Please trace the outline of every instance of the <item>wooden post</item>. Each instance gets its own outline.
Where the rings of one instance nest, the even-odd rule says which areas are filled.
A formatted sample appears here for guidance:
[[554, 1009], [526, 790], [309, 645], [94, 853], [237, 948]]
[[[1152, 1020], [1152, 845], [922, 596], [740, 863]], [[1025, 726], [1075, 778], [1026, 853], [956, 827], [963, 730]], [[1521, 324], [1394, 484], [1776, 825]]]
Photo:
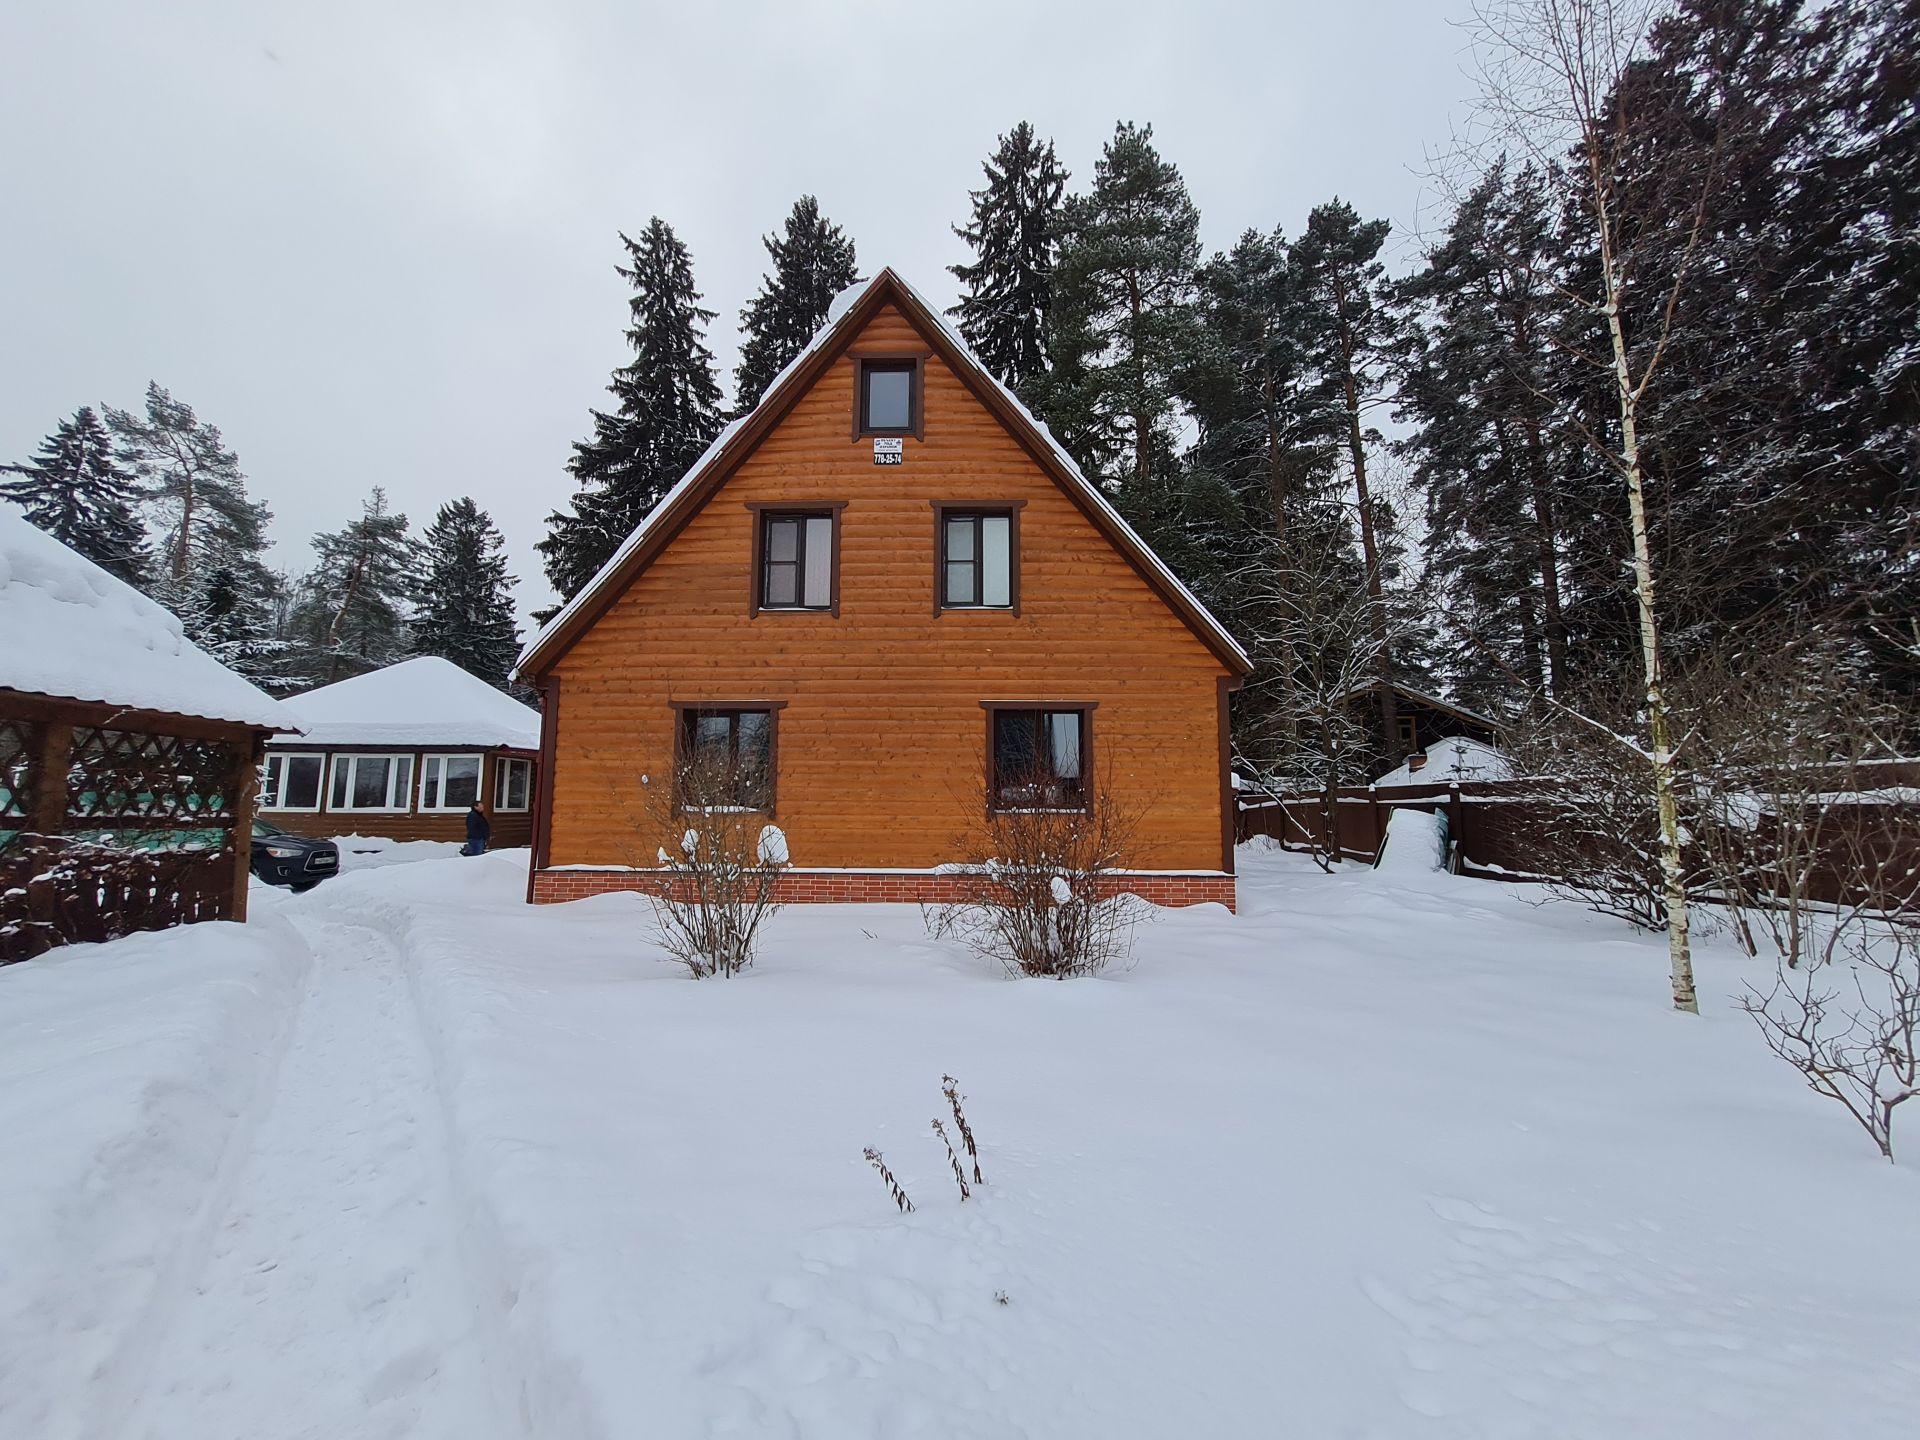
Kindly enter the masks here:
[[34, 726], [34, 763], [31, 798], [26, 817], [26, 831], [45, 836], [58, 836], [65, 833], [68, 808], [68, 775], [71, 759], [73, 730], [70, 724], [49, 720]]
[[1452, 781], [1450, 785], [1446, 804], [1449, 836], [1449, 870], [1453, 873], [1459, 873], [1461, 860], [1463, 856], [1463, 833], [1462, 829], [1463, 807], [1459, 781]]
[[1325, 807], [1328, 829], [1328, 845], [1331, 860], [1337, 863], [1344, 860], [1340, 834], [1340, 819], [1337, 789], [1330, 781], [1325, 790], [1326, 801]]
[[227, 918], [243, 923], [247, 918], [251, 855], [251, 828], [258, 785], [258, 768], [264, 756], [265, 734], [251, 731], [237, 739], [233, 747], [238, 759], [232, 779], [229, 807], [233, 817], [232, 840], [233, 845], [231, 895]]
[[1377, 865], [1384, 842], [1385, 834], [1376, 786], [1368, 784], [1369, 817], [1373, 840], [1374, 861]]

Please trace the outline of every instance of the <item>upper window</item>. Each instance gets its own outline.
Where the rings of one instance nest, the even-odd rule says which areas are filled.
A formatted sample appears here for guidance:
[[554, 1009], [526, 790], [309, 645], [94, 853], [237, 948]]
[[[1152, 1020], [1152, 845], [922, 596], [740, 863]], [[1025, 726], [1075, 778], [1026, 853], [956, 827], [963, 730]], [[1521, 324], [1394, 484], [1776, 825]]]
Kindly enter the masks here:
[[773, 810], [773, 747], [775, 708], [688, 708], [680, 711], [679, 753], [675, 779], [675, 799], [680, 808], [696, 810]]
[[837, 611], [837, 551], [838, 507], [815, 510], [758, 509], [756, 547], [758, 552], [756, 610], [814, 610]]
[[532, 764], [531, 760], [502, 757], [496, 761], [496, 783], [494, 805], [495, 810], [503, 812], [524, 811], [530, 807]]
[[370, 810], [405, 811], [408, 807], [414, 757], [409, 754], [367, 754], [341, 753], [334, 756], [328, 808], [337, 811]]
[[315, 811], [319, 809], [325, 756], [317, 753], [272, 754], [267, 757], [265, 775], [259, 805], [264, 809]]
[[870, 358], [857, 361], [858, 379], [856, 429], [858, 435], [920, 435], [922, 427], [922, 362], [917, 358]]
[[941, 608], [1017, 608], [1015, 560], [1017, 510], [970, 510], [938, 506], [938, 582]]
[[423, 758], [420, 803], [421, 811], [465, 810], [480, 799], [481, 756], [472, 754], [458, 755], [428, 755]]
[[989, 709], [991, 750], [989, 782], [992, 805], [997, 810], [1085, 810], [1087, 806], [1091, 717], [1086, 709], [1060, 709], [996, 707]]

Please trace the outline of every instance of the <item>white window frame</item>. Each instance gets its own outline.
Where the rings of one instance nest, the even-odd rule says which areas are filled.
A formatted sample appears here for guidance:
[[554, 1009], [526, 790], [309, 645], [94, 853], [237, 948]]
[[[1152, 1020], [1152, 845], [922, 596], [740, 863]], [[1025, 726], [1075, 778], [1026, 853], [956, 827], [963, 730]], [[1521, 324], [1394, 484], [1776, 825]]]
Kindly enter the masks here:
[[[326, 751], [318, 752], [270, 752], [266, 755], [261, 778], [260, 810], [278, 813], [319, 813], [328, 792], [329, 770]], [[268, 774], [278, 761], [281, 777], [277, 793], [284, 796], [287, 768], [293, 760], [310, 759], [318, 762], [319, 770], [315, 802], [312, 806], [294, 806], [281, 803], [267, 804]]]
[[[325, 795], [328, 813], [406, 813], [409, 809], [413, 779], [417, 768], [414, 752], [335, 752], [330, 770]], [[353, 804], [357, 766], [363, 760], [385, 760], [393, 763], [404, 762], [408, 768], [405, 782], [397, 785], [394, 767], [389, 769], [387, 791], [388, 804], [378, 806], [360, 806]], [[334, 804], [334, 779], [343, 773], [347, 776], [344, 791], [345, 803]], [[395, 805], [396, 791], [399, 803]]]
[[[531, 809], [533, 793], [533, 763], [531, 759], [505, 756], [496, 756], [494, 768], [494, 809], [496, 813], [524, 813]], [[510, 767], [522, 767], [526, 775], [524, 794], [525, 802], [517, 806], [506, 803], [504, 797]]]
[[[474, 761], [477, 766], [475, 782], [475, 800], [484, 799], [487, 768], [485, 756], [471, 752], [428, 752], [420, 757], [418, 780], [418, 812], [434, 814], [464, 813], [472, 802], [448, 806], [438, 803], [439, 793], [444, 793], [446, 761]], [[437, 772], [435, 803], [429, 803], [429, 773]]]

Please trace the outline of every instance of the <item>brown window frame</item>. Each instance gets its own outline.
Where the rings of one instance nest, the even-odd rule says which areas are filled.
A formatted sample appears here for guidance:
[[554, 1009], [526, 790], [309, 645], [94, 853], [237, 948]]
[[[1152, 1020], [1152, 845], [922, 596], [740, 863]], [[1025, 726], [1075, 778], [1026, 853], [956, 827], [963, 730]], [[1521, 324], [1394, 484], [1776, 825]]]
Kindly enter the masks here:
[[[771, 819], [776, 815], [780, 710], [786, 709], [787, 701], [747, 700], [669, 701], [673, 715], [674, 745], [671, 777], [673, 814], [685, 814], [696, 808], [685, 805], [680, 788], [681, 776], [690, 751], [690, 731], [701, 715], [724, 714], [736, 717], [743, 713], [765, 713], [768, 718], [768, 749], [765, 803], [757, 806], [739, 805], [740, 813], [762, 814]], [[736, 722], [730, 733], [730, 758], [737, 767], [738, 727]]]
[[[1037, 813], [1090, 814], [1093, 807], [1092, 780], [1094, 773], [1094, 714], [1098, 701], [1010, 700], [979, 702], [986, 713], [985, 740], [985, 778], [989, 814]], [[1080, 718], [1079, 750], [1080, 754], [1079, 803], [1074, 805], [1009, 805], [1002, 803], [1002, 783], [997, 771], [996, 743], [999, 717], [1007, 712], [1023, 712], [1038, 716], [1073, 713]]]
[[[782, 501], [778, 502], [747, 502], [752, 528], [752, 573], [750, 583], [750, 617], [765, 613], [827, 615], [837, 618], [840, 613], [840, 593], [842, 512], [847, 508], [847, 501], [825, 501], [803, 502]], [[767, 529], [771, 521], [782, 519], [811, 519], [830, 518], [832, 523], [829, 568], [829, 602], [826, 606], [790, 605], [769, 605], [765, 603]], [[800, 529], [800, 544], [795, 562], [800, 579], [804, 583], [805, 525]]]
[[[855, 380], [852, 409], [853, 437], [854, 441], [871, 436], [924, 438], [924, 387], [925, 353], [872, 353], [855, 357]], [[909, 400], [910, 423], [904, 427], [875, 427], [868, 423], [867, 374], [875, 370], [910, 373]]]
[[[935, 514], [933, 610], [935, 614], [951, 611], [979, 611], [1021, 614], [1021, 546], [1020, 519], [1025, 500], [988, 502], [970, 501], [930, 501]], [[1010, 601], [1009, 605], [957, 604], [948, 602], [946, 587], [946, 551], [948, 518], [1006, 516], [1009, 520], [1009, 587]], [[980, 589], [984, 568], [976, 565], [976, 592]]]

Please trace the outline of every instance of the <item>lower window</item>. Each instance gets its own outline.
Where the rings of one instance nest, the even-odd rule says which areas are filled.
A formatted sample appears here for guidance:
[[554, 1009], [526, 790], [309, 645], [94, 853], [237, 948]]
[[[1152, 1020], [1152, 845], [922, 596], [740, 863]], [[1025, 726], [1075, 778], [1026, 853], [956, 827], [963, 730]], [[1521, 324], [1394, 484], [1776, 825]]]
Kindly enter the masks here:
[[267, 756], [265, 775], [260, 798], [261, 809], [315, 811], [319, 809], [325, 756], [315, 753], [301, 754], [275, 754]]
[[426, 811], [465, 810], [480, 799], [481, 756], [473, 755], [428, 755], [423, 758], [420, 809]]
[[991, 803], [996, 810], [1085, 810], [1088, 805], [1090, 718], [1087, 709], [1005, 708], [990, 708], [990, 763], [989, 782]]
[[770, 708], [691, 708], [680, 710], [679, 754], [675, 790], [676, 804], [683, 809], [773, 810], [773, 743], [775, 711]]
[[333, 762], [328, 808], [335, 811], [405, 811], [408, 806], [414, 758], [409, 754], [336, 754]]
[[532, 761], [523, 759], [501, 758], [496, 761], [496, 781], [494, 807], [496, 811], [526, 811], [530, 806]]

